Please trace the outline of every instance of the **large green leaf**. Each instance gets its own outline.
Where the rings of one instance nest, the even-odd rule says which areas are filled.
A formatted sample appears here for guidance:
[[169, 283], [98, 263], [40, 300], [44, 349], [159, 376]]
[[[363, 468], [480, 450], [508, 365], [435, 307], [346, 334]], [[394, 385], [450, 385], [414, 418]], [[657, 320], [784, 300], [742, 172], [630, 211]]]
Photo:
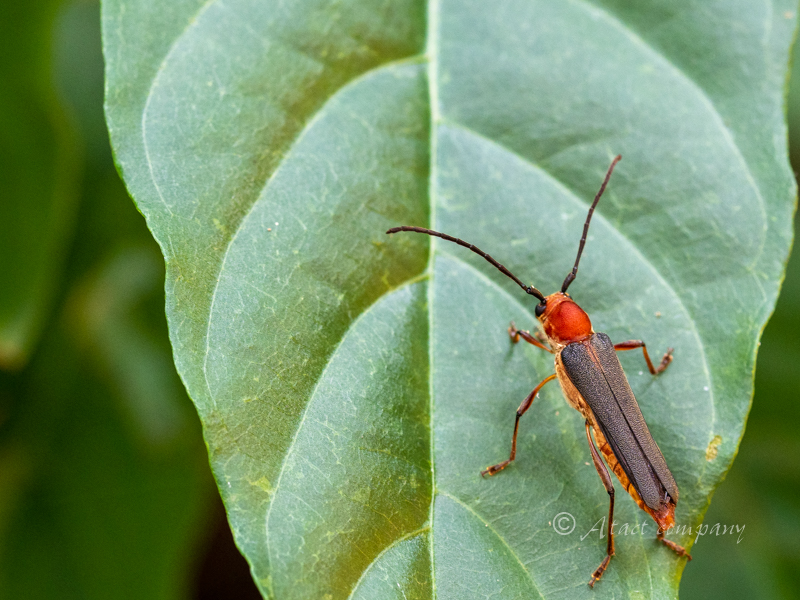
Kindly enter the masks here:
[[[212, 463], [236, 538], [265, 596], [276, 598], [589, 598], [588, 577], [604, 555], [598, 531], [580, 539], [606, 514], [606, 495], [590, 462], [581, 420], [551, 384], [523, 420], [518, 462], [498, 477], [482, 481], [478, 472], [507, 454], [515, 408], [535, 384], [553, 371], [552, 357], [529, 347], [511, 347], [505, 332], [509, 319], [533, 327], [532, 303], [512, 283], [466, 250], [409, 233], [389, 239], [382, 232], [399, 223], [428, 224], [475, 242], [545, 291], [556, 289], [571, 265], [586, 210], [614, 153], [624, 155], [593, 225], [580, 276], [570, 290], [593, 317], [595, 328], [619, 340], [642, 336], [656, 352], [674, 345], [676, 361], [655, 381], [634, 353], [622, 358], [650, 426], [681, 488], [677, 522], [695, 528], [735, 454], [749, 407], [757, 338], [774, 304], [791, 237], [794, 186], [786, 155], [783, 92], [795, 18], [792, 3], [591, 2], [361, 1], [297, 0], [283, 3], [105, 1], [103, 22], [107, 75], [107, 116], [119, 169], [166, 256], [168, 314], [176, 363], [202, 418]], [[626, 497], [619, 497], [617, 521], [646, 525], [645, 535], [620, 535], [613, 565], [593, 593], [604, 596], [673, 597], [685, 562], [654, 542], [655, 525]], [[561, 537], [550, 524], [561, 511], [575, 515], [576, 531]], [[694, 535], [672, 536], [689, 547]]]

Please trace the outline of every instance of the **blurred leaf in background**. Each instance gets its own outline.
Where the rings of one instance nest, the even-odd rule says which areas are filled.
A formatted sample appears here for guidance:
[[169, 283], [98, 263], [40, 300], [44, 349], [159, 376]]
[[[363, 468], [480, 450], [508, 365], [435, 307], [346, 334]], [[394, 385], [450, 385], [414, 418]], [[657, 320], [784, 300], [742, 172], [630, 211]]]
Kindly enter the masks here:
[[0, 134], [0, 278], [3, 287], [0, 296], [0, 369], [14, 369], [24, 365], [48, 318], [61, 277], [61, 272], [77, 206], [77, 187], [80, 171], [79, 147], [52, 85], [51, 57], [52, 23], [60, 3], [56, 0], [41, 0], [33, 2], [5, 2], [0, 20]]
[[70, 598], [213, 598], [197, 589], [197, 571], [209, 563], [203, 557], [221, 518], [197, 418], [173, 366], [163, 306], [164, 261], [119, 178], [112, 162], [102, 110], [103, 78], [98, 3], [29, 2], [9, 5], [0, 21], [3, 49], [2, 123], [4, 156], [0, 208], [0, 276], [4, 285], [0, 301], [0, 366], [17, 366], [20, 370], [0, 374], [0, 595], [3, 599]]

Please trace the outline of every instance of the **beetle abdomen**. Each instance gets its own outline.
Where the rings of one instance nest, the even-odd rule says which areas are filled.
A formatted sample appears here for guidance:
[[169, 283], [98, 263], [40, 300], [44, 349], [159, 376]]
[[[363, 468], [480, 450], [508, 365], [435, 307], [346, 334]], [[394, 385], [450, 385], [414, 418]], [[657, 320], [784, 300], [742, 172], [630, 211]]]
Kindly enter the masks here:
[[661, 452], [651, 435], [617, 357], [611, 340], [605, 333], [595, 333], [583, 341], [567, 345], [559, 354], [566, 373], [593, 413], [598, 425], [622, 467], [644, 503], [656, 512], [667, 502], [666, 494], [676, 503], [678, 499], [677, 485], [668, 468]]

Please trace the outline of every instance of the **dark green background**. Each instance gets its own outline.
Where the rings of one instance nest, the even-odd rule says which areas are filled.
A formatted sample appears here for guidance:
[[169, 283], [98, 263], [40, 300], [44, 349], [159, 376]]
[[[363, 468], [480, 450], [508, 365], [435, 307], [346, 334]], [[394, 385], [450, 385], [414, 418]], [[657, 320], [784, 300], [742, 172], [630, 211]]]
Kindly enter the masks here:
[[[3, 13], [3, 36], [1, 148], [48, 149], [49, 155], [26, 171], [23, 152], [4, 157], [0, 204], [1, 234], [28, 241], [30, 248], [7, 249], [2, 261], [23, 266], [43, 246], [52, 254], [48, 282], [38, 293], [42, 304], [27, 365], [0, 372], [0, 598], [235, 598], [256, 596], [243, 560], [234, 550], [209, 470], [198, 419], [173, 368], [163, 309], [163, 263], [159, 251], [114, 170], [102, 113], [103, 73], [97, 3], [42, 1], [20, 4]], [[796, 572], [800, 572], [800, 445], [796, 402], [800, 385], [800, 259], [792, 259], [775, 315], [764, 332], [756, 382], [756, 394], [739, 456], [713, 501], [704, 523], [746, 526], [742, 538], [704, 536], [695, 546], [681, 586], [681, 598], [790, 598], [798, 596]], [[53, 188], [66, 197], [47, 223], [14, 221], [31, 214], [10, 209], [28, 201], [25, 195]], [[791, 149], [796, 171], [800, 164], [800, 84], [789, 94]], [[51, 125], [32, 134], [17, 124], [43, 120]], [[4, 295], [20, 291], [4, 280]]]

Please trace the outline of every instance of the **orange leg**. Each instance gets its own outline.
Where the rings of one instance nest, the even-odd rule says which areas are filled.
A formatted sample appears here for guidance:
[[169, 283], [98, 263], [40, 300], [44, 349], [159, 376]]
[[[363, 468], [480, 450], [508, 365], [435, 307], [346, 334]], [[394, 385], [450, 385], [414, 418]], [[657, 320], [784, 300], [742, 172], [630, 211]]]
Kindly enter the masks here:
[[520, 330], [517, 329], [513, 321], [512, 321], [508, 330], [509, 335], [513, 343], [518, 343], [521, 338], [531, 344], [552, 354], [553, 350], [544, 345], [543, 342], [533, 335], [528, 331]]
[[673, 358], [672, 355], [673, 349], [669, 348], [662, 358], [660, 365], [656, 369], [651, 361], [644, 342], [640, 340], [631, 340], [613, 345], [616, 351], [623, 351], [641, 348], [649, 370], [652, 375], [657, 375], [665, 370], [671, 362]]
[[611, 557], [615, 555], [614, 541], [612, 528], [613, 520], [615, 492], [608, 470], [602, 461], [593, 441], [591, 434], [590, 423], [586, 419], [585, 424], [586, 433], [594, 465], [609, 495], [610, 500], [608, 520], [607, 549], [607, 554], [597, 569], [593, 573], [589, 582], [589, 586], [593, 587], [603, 574], [610, 563]]
[[503, 469], [515, 459], [517, 438], [519, 421], [520, 417], [528, 410], [531, 405], [533, 400], [544, 385], [548, 382], [556, 378], [556, 374], [552, 374], [543, 380], [525, 399], [517, 410], [513, 436], [512, 439], [512, 446], [509, 459], [487, 468], [481, 472], [481, 476], [493, 475]]
[[686, 556], [688, 560], [692, 560], [692, 558], [683, 547], [671, 541], [664, 538], [664, 532], [659, 530], [657, 534], [657, 540], [661, 542], [666, 546], [672, 550], [679, 556]]

